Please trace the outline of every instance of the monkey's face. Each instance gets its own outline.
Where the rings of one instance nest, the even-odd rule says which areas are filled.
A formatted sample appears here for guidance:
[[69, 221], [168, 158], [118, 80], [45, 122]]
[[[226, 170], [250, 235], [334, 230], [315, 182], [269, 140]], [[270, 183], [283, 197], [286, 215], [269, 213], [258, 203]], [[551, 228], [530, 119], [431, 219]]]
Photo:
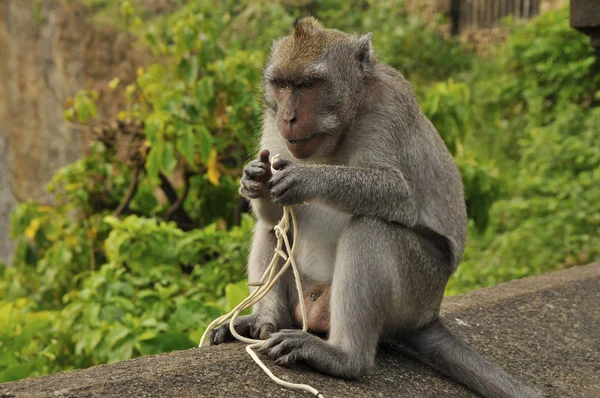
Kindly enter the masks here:
[[278, 78], [272, 79], [270, 83], [273, 95], [276, 102], [276, 127], [280, 135], [286, 142], [287, 148], [293, 156], [299, 159], [306, 159], [318, 153], [320, 154], [330, 146], [331, 141], [337, 140], [337, 131], [340, 123], [336, 113], [325, 111], [325, 103], [326, 82], [321, 79], [306, 77], [298, 80], [286, 80]]
[[327, 156], [335, 149], [343, 133], [350, 125], [358, 109], [365, 76], [365, 62], [369, 62], [368, 56], [370, 49], [370, 35], [364, 41], [335, 30], [325, 29], [312, 18], [303, 18], [295, 27], [293, 34], [275, 43], [270, 61], [265, 70], [264, 79], [265, 102], [267, 109], [274, 118], [277, 132], [285, 142], [290, 153], [298, 159]]

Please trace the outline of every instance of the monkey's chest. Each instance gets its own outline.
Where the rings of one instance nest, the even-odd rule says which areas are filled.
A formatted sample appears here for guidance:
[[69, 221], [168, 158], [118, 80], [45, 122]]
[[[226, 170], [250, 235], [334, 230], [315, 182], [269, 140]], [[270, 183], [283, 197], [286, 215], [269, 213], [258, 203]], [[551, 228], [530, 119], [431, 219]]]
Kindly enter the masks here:
[[330, 283], [332, 279], [338, 245], [342, 231], [349, 222], [351, 215], [343, 213], [324, 205], [311, 204], [298, 207], [297, 211], [298, 233], [295, 255], [296, 262], [303, 276], [317, 283]]

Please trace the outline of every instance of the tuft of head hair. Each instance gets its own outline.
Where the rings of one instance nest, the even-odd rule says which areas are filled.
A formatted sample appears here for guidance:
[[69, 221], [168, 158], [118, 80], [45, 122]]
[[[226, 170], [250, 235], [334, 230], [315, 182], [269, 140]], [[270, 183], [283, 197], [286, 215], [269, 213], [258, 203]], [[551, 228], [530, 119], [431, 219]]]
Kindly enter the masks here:
[[371, 33], [359, 37], [334, 29], [327, 29], [320, 24], [315, 17], [303, 17], [296, 21], [292, 34], [277, 41], [273, 47], [270, 63], [265, 69], [264, 77], [268, 79], [273, 76], [277, 76], [282, 79], [291, 80], [302, 79], [309, 74], [314, 73], [316, 65], [323, 60], [323, 55], [328, 53], [337, 54], [338, 61], [343, 58], [345, 62], [351, 61], [350, 56], [358, 61], [363, 72], [368, 75], [372, 67], [373, 53], [371, 42]]
[[300, 39], [308, 37], [312, 35], [316, 32], [323, 29], [323, 26], [319, 23], [317, 19], [313, 17], [303, 17], [298, 19], [297, 19], [294, 26], [294, 30], [293, 34], [296, 38]]

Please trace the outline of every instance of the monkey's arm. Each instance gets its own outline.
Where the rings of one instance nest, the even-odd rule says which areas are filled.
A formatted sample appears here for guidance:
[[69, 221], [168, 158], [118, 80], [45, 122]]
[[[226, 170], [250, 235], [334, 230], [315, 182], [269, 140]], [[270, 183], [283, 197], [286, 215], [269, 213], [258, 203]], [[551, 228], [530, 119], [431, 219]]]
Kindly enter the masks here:
[[252, 210], [256, 217], [264, 222], [266, 226], [270, 227], [272, 229], [280, 220], [283, 214], [283, 208], [281, 205], [273, 203], [270, 198], [259, 198], [251, 200], [251, 206]]
[[393, 169], [322, 165], [310, 166], [302, 166], [281, 160], [273, 166], [280, 169], [271, 179], [268, 184], [274, 202], [283, 205], [290, 205], [312, 200], [321, 201], [340, 210], [357, 215], [374, 217], [402, 224], [411, 227], [417, 223], [418, 215], [418, 198], [403, 173], [399, 170]]

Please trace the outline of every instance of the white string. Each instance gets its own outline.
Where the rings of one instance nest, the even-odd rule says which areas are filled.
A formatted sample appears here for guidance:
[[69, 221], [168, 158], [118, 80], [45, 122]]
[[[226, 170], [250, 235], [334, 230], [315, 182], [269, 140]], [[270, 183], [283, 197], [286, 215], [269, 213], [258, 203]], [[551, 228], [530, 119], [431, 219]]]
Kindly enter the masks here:
[[[216, 319], [209, 324], [200, 341], [199, 347], [207, 345], [210, 334], [213, 329], [224, 323], [230, 318], [230, 331], [235, 338], [247, 344], [246, 350], [252, 358], [275, 383], [287, 388], [307, 391], [319, 398], [323, 398], [322, 394], [310, 385], [287, 382], [274, 375], [259, 358], [253, 350], [261, 346], [265, 341], [244, 337], [235, 331], [234, 326], [236, 319], [242, 311], [251, 307], [266, 295], [287, 269], [291, 266], [294, 274], [303, 322], [303, 331], [307, 333], [308, 327], [307, 316], [299, 272], [294, 257], [294, 253], [297, 240], [297, 226], [295, 214], [292, 208], [285, 206], [283, 210], [283, 216], [279, 223], [274, 227], [277, 243], [272, 260], [263, 273], [259, 282], [248, 284], [257, 287], [252, 293], [230, 312]], [[290, 218], [292, 223], [294, 241], [291, 246], [287, 234], [290, 227]], [[284, 258], [285, 263], [277, 273], [277, 266], [280, 258]], [[288, 255], [281, 249], [284, 244]]]

